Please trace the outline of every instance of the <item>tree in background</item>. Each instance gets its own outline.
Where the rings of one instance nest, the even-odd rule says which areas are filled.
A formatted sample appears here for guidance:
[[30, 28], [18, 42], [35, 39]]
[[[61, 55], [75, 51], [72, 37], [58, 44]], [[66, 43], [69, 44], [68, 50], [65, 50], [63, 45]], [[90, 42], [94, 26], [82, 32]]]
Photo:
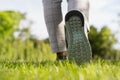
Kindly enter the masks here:
[[13, 11], [4, 11], [0, 12], [0, 38], [5, 39], [12, 38], [13, 36], [13, 34], [17, 26], [18, 28], [19, 25], [21, 20], [24, 19], [25, 19], [25, 15], [19, 12]]
[[91, 30], [89, 34], [89, 39], [91, 44], [93, 55], [93, 57], [97, 57], [96, 56], [103, 58], [108, 58], [112, 56], [108, 56], [114, 53], [114, 49], [113, 46], [115, 42], [116, 44], [117, 40], [114, 35], [115, 34], [112, 34], [110, 29], [106, 26], [105, 26], [99, 31], [93, 26], [91, 26]]

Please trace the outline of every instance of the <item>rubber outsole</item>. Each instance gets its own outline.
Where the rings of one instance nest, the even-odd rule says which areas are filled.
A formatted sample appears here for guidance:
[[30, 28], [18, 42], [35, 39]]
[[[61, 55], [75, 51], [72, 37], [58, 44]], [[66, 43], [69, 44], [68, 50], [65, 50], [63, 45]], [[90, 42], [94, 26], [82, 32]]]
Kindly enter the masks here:
[[84, 22], [84, 18], [82, 14], [83, 13], [81, 13], [77, 11], [72, 11], [68, 13], [65, 18], [65, 25], [66, 23], [65, 27], [66, 41], [68, 45], [67, 47], [68, 59], [70, 60], [74, 60], [77, 64], [81, 64], [86, 62], [90, 62], [90, 61], [92, 58], [92, 53], [90, 44], [88, 39], [85, 34]]

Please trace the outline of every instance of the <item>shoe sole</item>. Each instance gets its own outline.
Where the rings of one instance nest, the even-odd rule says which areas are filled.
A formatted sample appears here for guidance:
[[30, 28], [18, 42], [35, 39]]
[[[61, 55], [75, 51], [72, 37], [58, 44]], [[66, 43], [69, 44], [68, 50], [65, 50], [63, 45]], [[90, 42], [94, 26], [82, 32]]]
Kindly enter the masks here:
[[74, 60], [77, 64], [81, 64], [86, 62], [90, 62], [91, 58], [92, 60], [92, 56], [91, 47], [89, 41], [85, 34], [84, 22], [84, 18], [82, 14], [83, 13], [81, 13], [77, 11], [72, 11], [68, 13], [65, 18], [65, 25], [66, 23], [65, 27], [66, 41], [68, 45], [67, 51], [68, 55], [68, 59], [70, 60]]

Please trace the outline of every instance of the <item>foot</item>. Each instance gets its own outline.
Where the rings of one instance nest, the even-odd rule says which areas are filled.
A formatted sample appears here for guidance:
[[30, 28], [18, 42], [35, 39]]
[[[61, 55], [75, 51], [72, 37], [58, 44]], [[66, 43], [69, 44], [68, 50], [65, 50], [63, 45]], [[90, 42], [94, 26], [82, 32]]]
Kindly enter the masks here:
[[61, 52], [57, 52], [57, 60], [65, 60], [67, 57], [67, 52], [65, 51]]
[[78, 11], [72, 11], [68, 13], [65, 18], [65, 25], [66, 23], [65, 28], [66, 39], [68, 46], [67, 51], [68, 55], [68, 59], [70, 60], [74, 60], [77, 64], [80, 64], [85, 62], [89, 62], [91, 60], [92, 56], [91, 47], [89, 43], [89, 41], [87, 37], [85, 32], [85, 28], [84, 23], [85, 25], [84, 21], [84, 17], [83, 14]]

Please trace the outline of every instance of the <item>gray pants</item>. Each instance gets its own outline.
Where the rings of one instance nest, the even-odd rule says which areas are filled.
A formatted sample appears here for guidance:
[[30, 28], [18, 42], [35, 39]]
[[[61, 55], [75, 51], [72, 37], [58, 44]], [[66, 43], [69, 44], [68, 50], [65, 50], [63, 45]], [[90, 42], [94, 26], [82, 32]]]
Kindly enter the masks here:
[[[62, 0], [43, 0], [44, 13], [45, 21], [49, 35], [49, 38], [51, 46], [53, 52], [59, 52], [66, 51], [65, 35], [64, 34], [64, 24], [61, 24], [61, 23], [63, 20], [61, 8], [61, 4]], [[85, 16], [85, 20], [86, 30], [90, 31], [89, 30], [88, 20], [89, 14], [89, 0], [67, 0], [68, 4], [68, 12], [72, 10], [77, 10], [81, 12]]]

